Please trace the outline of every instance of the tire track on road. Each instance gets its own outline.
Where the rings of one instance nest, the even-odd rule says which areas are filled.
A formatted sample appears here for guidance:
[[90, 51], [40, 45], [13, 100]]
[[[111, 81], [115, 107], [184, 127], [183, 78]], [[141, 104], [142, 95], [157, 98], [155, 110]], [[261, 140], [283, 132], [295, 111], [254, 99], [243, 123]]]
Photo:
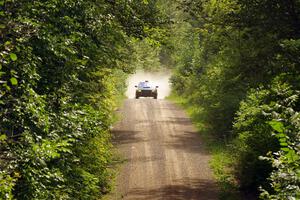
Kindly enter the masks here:
[[130, 99], [126, 100], [121, 111], [123, 118], [113, 130], [114, 138], [114, 144], [127, 161], [122, 167], [119, 175], [117, 178], [117, 188], [115, 194], [110, 198], [116, 200], [120, 199], [133, 200], [138, 200], [142, 199], [151, 200], [217, 200], [218, 189], [214, 180], [208, 163], [210, 158], [204, 148], [200, 137], [197, 133], [191, 122], [182, 109], [172, 103], [165, 100], [157, 100], [146, 98], [142, 98], [137, 100]]

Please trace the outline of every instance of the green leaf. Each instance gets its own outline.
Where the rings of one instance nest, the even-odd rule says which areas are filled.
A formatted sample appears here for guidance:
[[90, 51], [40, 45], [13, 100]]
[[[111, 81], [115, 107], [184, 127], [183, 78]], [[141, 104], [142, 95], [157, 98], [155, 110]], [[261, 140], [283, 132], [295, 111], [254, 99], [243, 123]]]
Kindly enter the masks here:
[[17, 85], [18, 83], [17, 79], [13, 77], [10, 79], [10, 81], [12, 85]]
[[12, 61], [16, 61], [17, 59], [17, 55], [13, 53], [10, 53], [10, 57]]
[[269, 124], [273, 129], [279, 133], [283, 133], [284, 131], [284, 126], [282, 122], [276, 121], [272, 120], [274, 121], [270, 121]]
[[278, 134], [275, 136], [278, 138], [286, 138], [286, 135], [282, 133]]
[[285, 152], [289, 152], [290, 150], [291, 149], [284, 147], [286, 148], [281, 148], [281, 150]]
[[289, 150], [286, 156], [290, 163], [295, 161], [299, 160], [299, 156], [296, 154], [294, 150], [290, 149]]
[[4, 45], [7, 46], [11, 44], [11, 42], [10, 41], [6, 41]]
[[13, 75], [17, 74], [17, 72], [16, 71], [12, 69], [11, 71], [10, 69], [10, 74]]
[[288, 140], [285, 138], [281, 138], [280, 137], [279, 142], [284, 143]]
[[11, 90], [10, 86], [8, 86], [5, 82], [4, 86], [6, 89], [6, 90], [10, 91]]
[[283, 142], [279, 144], [281, 145], [279, 146], [286, 147], [289, 145], [287, 143]]
[[0, 141], [2, 141], [6, 140], [7, 136], [6, 138], [6, 135], [2, 134], [4, 135], [0, 135]]

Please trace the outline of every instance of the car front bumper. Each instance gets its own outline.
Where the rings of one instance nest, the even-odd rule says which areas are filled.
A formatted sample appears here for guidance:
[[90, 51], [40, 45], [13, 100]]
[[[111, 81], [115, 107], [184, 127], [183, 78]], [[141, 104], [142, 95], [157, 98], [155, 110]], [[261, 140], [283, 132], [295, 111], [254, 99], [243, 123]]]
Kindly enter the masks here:
[[157, 95], [157, 91], [147, 90], [139, 90], [141, 91], [136, 91], [136, 96], [143, 97], [153, 97]]

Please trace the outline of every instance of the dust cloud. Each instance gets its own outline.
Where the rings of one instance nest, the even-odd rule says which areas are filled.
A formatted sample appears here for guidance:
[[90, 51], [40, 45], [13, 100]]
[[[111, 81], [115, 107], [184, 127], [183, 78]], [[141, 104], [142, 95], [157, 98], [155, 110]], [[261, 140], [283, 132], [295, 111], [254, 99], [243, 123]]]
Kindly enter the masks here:
[[169, 79], [171, 76], [171, 71], [169, 70], [165, 70], [157, 72], [147, 72], [140, 70], [128, 77], [127, 84], [128, 88], [127, 89], [126, 96], [131, 99], [136, 97], [135, 96], [135, 89], [136, 91], [135, 85], [138, 85], [139, 82], [147, 80], [153, 84], [155, 86], [159, 86], [158, 91], [158, 99], [163, 99], [170, 94], [171, 89], [169, 81]]

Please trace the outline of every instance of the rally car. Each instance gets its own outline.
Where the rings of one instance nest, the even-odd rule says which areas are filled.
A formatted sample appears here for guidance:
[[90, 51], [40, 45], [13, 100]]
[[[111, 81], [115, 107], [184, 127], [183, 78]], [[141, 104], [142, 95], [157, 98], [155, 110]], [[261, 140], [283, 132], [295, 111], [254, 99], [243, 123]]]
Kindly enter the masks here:
[[138, 99], [140, 97], [154, 97], [152, 98], [157, 99], [158, 94], [157, 90], [158, 86], [153, 86], [149, 81], [145, 80], [144, 82], [139, 82], [139, 84], [134, 87], [138, 88], [136, 90], [135, 98]]

